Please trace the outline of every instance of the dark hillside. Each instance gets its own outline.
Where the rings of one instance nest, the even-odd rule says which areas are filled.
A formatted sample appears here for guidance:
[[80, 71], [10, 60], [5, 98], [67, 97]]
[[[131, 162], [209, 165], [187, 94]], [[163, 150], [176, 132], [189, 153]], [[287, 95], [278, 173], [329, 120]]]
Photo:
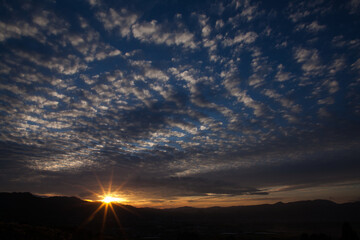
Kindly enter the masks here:
[[75, 197], [41, 197], [35, 196], [30, 193], [0, 193], [0, 222], [2, 233], [13, 233], [9, 239], [23, 239], [24, 234], [35, 234], [33, 239], [98, 239], [106, 236], [110, 239], [143, 239], [147, 237], [158, 237], [157, 239], [215, 239], [242, 239], [262, 233], [262, 237], [274, 239], [295, 239], [303, 233], [322, 234], [327, 237], [338, 238], [342, 235], [341, 226], [347, 221], [351, 229], [355, 229], [355, 233], [359, 234], [360, 218], [360, 202], [340, 204], [324, 200], [306, 201], [249, 206], [198, 208], [185, 207], [172, 209], [137, 208], [130, 206], [112, 204], [120, 223], [109, 209], [104, 226], [103, 224], [104, 208], [93, 214], [102, 203], [84, 201]]

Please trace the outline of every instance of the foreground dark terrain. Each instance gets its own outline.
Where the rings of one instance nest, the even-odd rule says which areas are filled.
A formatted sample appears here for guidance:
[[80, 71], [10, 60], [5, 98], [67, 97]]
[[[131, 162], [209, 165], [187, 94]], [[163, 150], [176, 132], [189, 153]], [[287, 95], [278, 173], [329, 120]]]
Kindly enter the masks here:
[[105, 206], [96, 212], [101, 203], [87, 202], [74, 197], [51, 197], [47, 198], [35, 196], [29, 193], [0, 193], [0, 239], [62, 239], [66, 240], [89, 239], [216, 239], [297, 239], [302, 240], [309, 239], [358, 239], [360, 227], [360, 202], [341, 204], [323, 200], [306, 201], [268, 205], [229, 207], [195, 208], [186, 207], [174, 209], [165, 209], [137, 208], [126, 205], [111, 205], [119, 219], [115, 218], [109, 205], [105, 224], [104, 219]]

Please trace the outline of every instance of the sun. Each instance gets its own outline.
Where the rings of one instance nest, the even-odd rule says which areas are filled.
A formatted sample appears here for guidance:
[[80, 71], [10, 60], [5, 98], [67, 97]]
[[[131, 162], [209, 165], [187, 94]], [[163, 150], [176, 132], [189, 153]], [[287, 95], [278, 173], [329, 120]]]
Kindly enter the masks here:
[[102, 202], [109, 204], [109, 203], [117, 201], [117, 199], [111, 196], [105, 196], [102, 200]]
[[104, 203], [108, 204], [112, 203], [116, 203], [123, 202], [124, 200], [123, 198], [115, 197], [111, 195], [106, 195], [101, 201]]
[[98, 193], [88, 190], [88, 191], [92, 193], [99, 198], [97, 201], [101, 203], [95, 211], [83, 222], [82, 226], [86, 225], [89, 222], [96, 216], [101, 209], [104, 209], [103, 218], [101, 229], [101, 233], [103, 233], [105, 229], [106, 220], [109, 211], [112, 212], [115, 219], [120, 228], [123, 229], [122, 225], [119, 218], [117, 214], [118, 209], [121, 208], [132, 213], [133, 213], [127, 206], [122, 204], [129, 202], [126, 198], [118, 197], [122, 195], [121, 194], [120, 190], [125, 183], [124, 183], [119, 186], [112, 192], [112, 182], [113, 172], [110, 177], [108, 188], [106, 190], [96, 175], [95, 176], [98, 183], [100, 187], [102, 193]]

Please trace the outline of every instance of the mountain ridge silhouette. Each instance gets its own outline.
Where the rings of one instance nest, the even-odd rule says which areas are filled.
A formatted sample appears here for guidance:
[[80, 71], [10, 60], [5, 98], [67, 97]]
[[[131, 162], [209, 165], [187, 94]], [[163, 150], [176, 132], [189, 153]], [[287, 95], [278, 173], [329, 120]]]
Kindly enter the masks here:
[[137, 233], [143, 233], [146, 237], [155, 232], [165, 232], [171, 229], [178, 234], [188, 231], [189, 228], [198, 231], [210, 231], [219, 233], [223, 231], [253, 231], [295, 231], [299, 232], [316, 231], [341, 233], [335, 227], [340, 229], [343, 222], [351, 222], [356, 229], [360, 229], [360, 202], [344, 203], [340, 204], [327, 200], [312, 200], [248, 206], [215, 207], [197, 208], [187, 206], [176, 208], [161, 209], [153, 208], [138, 208], [130, 205], [114, 204], [112, 206], [118, 218], [114, 217], [109, 206], [104, 229], [100, 230], [103, 225], [105, 207], [97, 211], [102, 203], [86, 201], [76, 197], [56, 196], [47, 197], [34, 195], [28, 192], [2, 193], [0, 195], [0, 227], [5, 224], [9, 228], [14, 228], [12, 224], [23, 226], [24, 229], [29, 229], [28, 225], [33, 226], [37, 229], [48, 228], [51, 233], [58, 231], [52, 229], [59, 229], [67, 234], [71, 234], [77, 237], [71, 239], [93, 239], [88, 237], [78, 237], [80, 233], [87, 236], [96, 236], [114, 231], [119, 228], [119, 222], [126, 231]]
[[[289, 220], [292, 213], [293, 219], [299, 218], [303, 220], [304, 214], [313, 213], [307, 216], [315, 220], [317, 215], [323, 214], [330, 220], [343, 219], [345, 218], [357, 220], [360, 215], [360, 201], [345, 203], [338, 203], [328, 200], [316, 199], [318, 200], [312, 200], [298, 201], [285, 203], [265, 204], [245, 206], [237, 206], [221, 207], [217, 206], [211, 207], [199, 208], [188, 206], [173, 208], [158, 209], [149, 207], [145, 208], [139, 208], [131, 205], [119, 204], [114, 205], [119, 210], [122, 208], [137, 212], [140, 214], [148, 212], [161, 213], [196, 214], [200, 213], [205, 214], [228, 214], [232, 215], [237, 214], [255, 218], [257, 214], [263, 214], [261, 218], [263, 218], [270, 213], [272, 218], [277, 218], [287, 216]], [[100, 202], [90, 202], [77, 197], [59, 196], [53, 196], [47, 197], [35, 195], [29, 192], [15, 192], [11, 193], [5, 192], [0, 192], [0, 210], [6, 208], [8, 213], [12, 208], [20, 209], [24, 209], [24, 203], [30, 207], [29, 211], [39, 206], [42, 208], [61, 208], [71, 210], [75, 207], [80, 211], [82, 207], [91, 209], [99, 206]], [[0, 212], [0, 219], [2, 214]]]

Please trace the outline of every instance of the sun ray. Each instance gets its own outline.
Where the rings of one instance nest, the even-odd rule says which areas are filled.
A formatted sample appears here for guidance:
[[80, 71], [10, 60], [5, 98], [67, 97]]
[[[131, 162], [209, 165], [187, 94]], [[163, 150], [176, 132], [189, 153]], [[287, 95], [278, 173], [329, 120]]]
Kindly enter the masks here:
[[112, 194], [111, 193], [112, 184], [113, 176], [113, 172], [112, 170], [110, 177], [108, 188], [108, 195]]
[[108, 209], [108, 205], [110, 204], [105, 204], [105, 206], [103, 218], [101, 230], [102, 234], [104, 232], [106, 221]]
[[117, 192], [124, 187], [127, 183], [129, 179], [127, 179], [119, 185], [115, 190], [114, 192]]
[[125, 206], [117, 203], [115, 202], [112, 203], [114, 204], [131, 213], [135, 215], [139, 216], [138, 213], [135, 212], [129, 209]]
[[125, 230], [122, 225], [118, 217], [114, 208], [112, 204], [111, 203], [109, 204], [115, 218], [117, 223], [119, 226], [122, 233], [124, 234], [126, 240], [127, 238], [126, 239], [126, 234]]
[[103, 192], [103, 195], [106, 195], [105, 189], [104, 188], [97, 175], [95, 174], [96, 179], [100, 187], [102, 192]]
[[102, 209], [105, 204], [106, 203], [102, 203], [87, 219], [80, 225], [80, 228], [84, 226], [91, 221], [92, 221], [92, 220], [98, 212]]
[[112, 211], [116, 221], [120, 227], [121, 229], [122, 231], [123, 229], [123, 227], [116, 213], [116, 211], [115, 211], [113, 206], [111, 205], [113, 204], [109, 204], [111, 211]]
[[106, 223], [109, 215], [108, 213], [111, 209], [112, 214], [114, 217], [118, 226], [122, 233], [126, 236], [125, 230], [124, 229], [113, 205], [113, 204], [133, 214], [139, 215], [118, 202], [126, 201], [127, 200], [118, 196], [119, 192], [124, 185], [125, 185], [127, 181], [123, 182], [120, 186], [117, 186], [115, 191], [112, 191], [113, 183], [113, 172], [112, 172], [109, 179], [108, 186], [105, 188], [96, 174], [94, 174], [97, 182], [100, 188], [100, 194], [86, 188], [85, 189], [94, 195], [98, 197], [98, 201], [102, 202], [100, 206], [88, 217], [80, 227], [82, 227], [94, 219], [95, 217], [102, 208], [104, 211], [102, 218], [100, 233], [104, 234], [106, 227]]

